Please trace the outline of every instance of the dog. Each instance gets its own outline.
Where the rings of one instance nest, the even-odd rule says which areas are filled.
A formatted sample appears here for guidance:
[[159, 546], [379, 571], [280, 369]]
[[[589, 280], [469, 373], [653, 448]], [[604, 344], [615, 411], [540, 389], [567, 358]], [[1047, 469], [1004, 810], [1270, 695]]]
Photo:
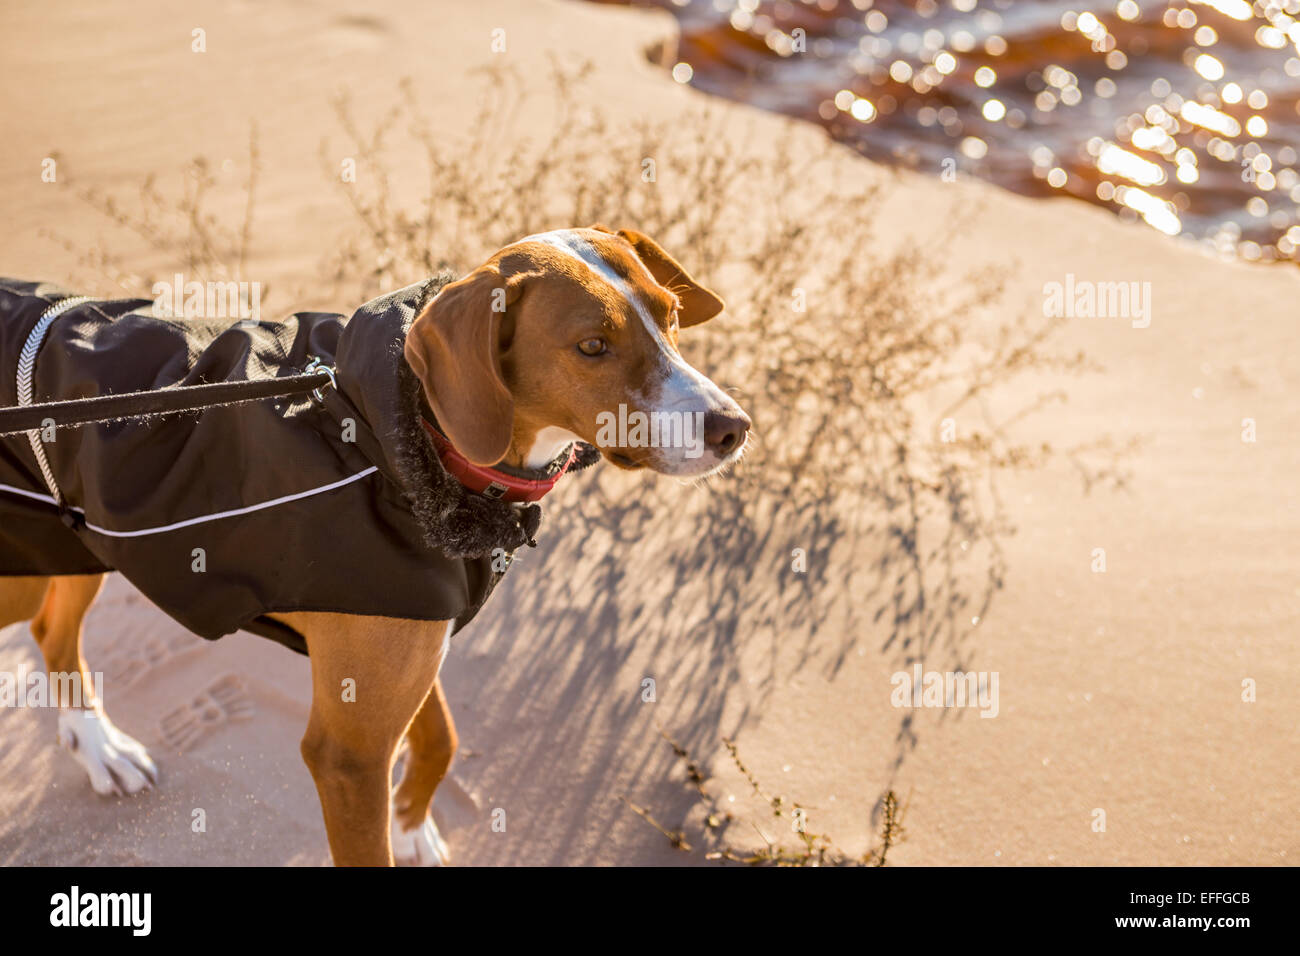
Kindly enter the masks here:
[[[438, 675], [454, 628], [477, 610], [499, 574], [480, 574], [481, 563], [508, 557], [536, 531], [536, 500], [592, 449], [617, 468], [695, 479], [725, 469], [744, 455], [752, 422], [732, 398], [682, 358], [678, 334], [721, 313], [725, 304], [646, 234], [597, 226], [531, 235], [506, 246], [465, 277], [412, 287], [363, 307], [350, 320], [311, 312], [249, 330], [154, 320], [141, 312], [148, 303], [79, 303], [27, 284], [0, 298], [0, 336], [8, 322], [34, 360], [0, 404], [85, 396], [89, 364], [122, 347], [152, 387], [239, 374], [273, 353], [298, 363], [331, 351], [339, 379], [322, 400], [213, 408], [196, 417], [92, 426], [50, 442], [34, 433], [0, 439], [0, 548], [0, 626], [28, 620], [50, 674], [80, 675], [82, 701], [59, 691], [58, 736], [101, 794], [136, 794], [157, 782], [157, 768], [144, 746], [113, 725], [98, 701], [81, 651], [82, 622], [110, 569], [119, 569], [158, 605], [201, 636], [217, 637], [239, 626], [276, 638], [311, 657], [312, 704], [300, 750], [317, 788], [335, 865], [442, 864], [450, 858], [431, 816], [432, 799], [457, 750], [457, 734]], [[650, 443], [602, 427], [616, 411], [650, 417], [685, 416], [701, 423], [698, 445]], [[307, 555], [312, 571], [264, 572], [246, 544], [222, 558], [222, 543], [251, 528]], [[376, 521], [396, 566], [377, 582], [329, 538]], [[243, 481], [197, 481], [208, 489], [201, 507], [189, 498], [194, 472], [169, 485], [178, 462], [193, 457], [204, 476], [223, 455], [245, 460]], [[173, 552], [190, 553], [193, 539], [210, 545], [202, 588], [176, 566]], [[269, 446], [290, 445], [307, 465], [256, 471]], [[355, 594], [324, 597], [308, 589], [318, 577], [324, 589], [358, 578]], [[403, 739], [408, 747], [402, 777], [390, 794], [391, 769]], [[358, 425], [366, 440], [339, 440], [336, 431]], [[389, 561], [377, 543], [362, 563]], [[179, 337], [205, 335], [199, 355]], [[132, 487], [132, 468], [156, 468]], [[43, 310], [18, 322], [24, 302]], [[230, 498], [252, 486], [255, 502]], [[74, 381], [75, 396], [54, 383]]]

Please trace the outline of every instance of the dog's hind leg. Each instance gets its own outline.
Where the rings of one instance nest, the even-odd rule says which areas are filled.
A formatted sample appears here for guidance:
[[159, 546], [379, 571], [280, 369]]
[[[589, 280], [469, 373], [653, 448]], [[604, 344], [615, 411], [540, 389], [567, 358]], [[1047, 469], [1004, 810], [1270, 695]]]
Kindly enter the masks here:
[[301, 751], [316, 784], [333, 859], [337, 865], [392, 865], [389, 794], [394, 752], [432, 688], [444, 655], [447, 622], [426, 622], [311, 612], [276, 615], [305, 637], [310, 655], [313, 691], [310, 715]]
[[37, 616], [52, 578], [47, 577], [0, 577], [0, 628], [13, 624], [28, 621]]
[[30, 627], [43, 655], [50, 678], [51, 704], [58, 703], [58, 741], [86, 770], [95, 791], [102, 795], [133, 794], [153, 786], [157, 779], [157, 768], [142, 744], [118, 729], [105, 714], [81, 652], [84, 616], [103, 586], [103, 574], [52, 577]]
[[446, 774], [457, 749], [458, 741], [451, 714], [439, 678], [434, 684], [408, 730], [407, 739], [408, 750], [401, 780], [393, 792], [392, 815], [392, 842], [395, 861], [400, 865], [432, 866], [449, 862], [449, 854], [433, 820], [431, 810], [435, 790]]

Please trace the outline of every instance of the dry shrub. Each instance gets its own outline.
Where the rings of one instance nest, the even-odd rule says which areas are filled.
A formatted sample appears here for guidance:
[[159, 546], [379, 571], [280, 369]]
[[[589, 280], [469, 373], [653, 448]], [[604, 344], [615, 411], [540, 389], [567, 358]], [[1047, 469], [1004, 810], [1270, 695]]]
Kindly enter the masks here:
[[[647, 823], [664, 835], [675, 849], [690, 853], [701, 849], [706, 860], [755, 866], [802, 867], [839, 866], [886, 866], [890, 850], [905, 840], [904, 819], [906, 811], [893, 790], [887, 790], [877, 803], [879, 844], [860, 855], [850, 854], [837, 845], [830, 834], [814, 830], [810, 808], [782, 794], [769, 792], [742, 759], [734, 740], [722, 740], [733, 765], [758, 799], [768, 810], [771, 818], [763, 822], [740, 817], [729, 800], [725, 802], [687, 749], [664, 735], [679, 760], [683, 763], [687, 780], [703, 809], [698, 848], [684, 830], [667, 828], [647, 809], [624, 797], [623, 802]], [[740, 838], [730, 835], [733, 829], [743, 830]], [[785, 830], [794, 835], [791, 839], [779, 836]]]
[[[64, 248], [79, 268], [106, 279], [122, 294], [148, 298], [155, 277], [169, 279], [177, 271], [196, 281], [247, 281], [258, 184], [262, 165], [256, 124], [250, 130], [247, 165], [239, 185], [225, 182], [208, 157], [192, 157], [179, 172], [179, 188], [165, 185], [157, 172], [146, 175], [131, 200], [123, 200], [100, 189], [78, 185], [75, 174], [65, 177], [78, 197], [114, 225], [116, 234], [111, 241], [87, 242], [81, 232], [73, 239], [58, 228], [43, 229], [42, 234]], [[144, 251], [166, 263], [161, 277], [140, 275], [139, 265], [123, 265], [124, 257]], [[261, 297], [269, 298], [270, 290], [264, 286]]]

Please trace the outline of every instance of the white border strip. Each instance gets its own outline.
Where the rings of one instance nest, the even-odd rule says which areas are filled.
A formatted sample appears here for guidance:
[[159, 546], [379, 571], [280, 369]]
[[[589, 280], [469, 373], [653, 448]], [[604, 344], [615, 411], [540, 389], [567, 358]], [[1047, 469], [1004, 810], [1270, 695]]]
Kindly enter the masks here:
[[[375, 465], [351, 476], [329, 484], [305, 491], [285, 496], [243, 508], [215, 513], [185, 520], [162, 526], [132, 531], [115, 531], [103, 528], [87, 521], [85, 527], [101, 535], [116, 538], [132, 538], [164, 533], [195, 525], [251, 513], [331, 491], [363, 479], [378, 471]], [[0, 483], [0, 492], [7, 492], [58, 506], [59, 502], [50, 496], [28, 491]], [[83, 509], [73, 507], [68, 509], [84, 515]]]

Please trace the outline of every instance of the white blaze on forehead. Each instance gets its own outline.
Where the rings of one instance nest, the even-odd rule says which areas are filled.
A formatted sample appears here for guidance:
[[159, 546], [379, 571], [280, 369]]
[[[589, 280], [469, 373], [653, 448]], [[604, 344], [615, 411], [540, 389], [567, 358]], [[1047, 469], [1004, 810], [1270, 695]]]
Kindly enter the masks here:
[[[539, 241], [582, 263], [593, 274], [606, 282], [634, 309], [657, 346], [666, 374], [659, 397], [661, 408], [670, 409], [680, 406], [699, 406], [702, 402], [706, 408], [724, 408], [733, 404], [712, 381], [690, 366], [671, 345], [633, 288], [602, 256], [590, 241], [570, 229], [536, 234], [520, 239], [517, 244]], [[637, 255], [634, 259], [652, 283], [658, 284]]]
[[657, 333], [659, 329], [641, 301], [624, 278], [617, 273], [590, 241], [577, 234], [576, 230], [557, 230], [550, 232], [532, 235], [520, 240], [518, 244], [530, 242], [539, 242], [556, 249], [586, 266], [588, 270], [606, 282], [635, 309], [638, 315], [651, 331]]

